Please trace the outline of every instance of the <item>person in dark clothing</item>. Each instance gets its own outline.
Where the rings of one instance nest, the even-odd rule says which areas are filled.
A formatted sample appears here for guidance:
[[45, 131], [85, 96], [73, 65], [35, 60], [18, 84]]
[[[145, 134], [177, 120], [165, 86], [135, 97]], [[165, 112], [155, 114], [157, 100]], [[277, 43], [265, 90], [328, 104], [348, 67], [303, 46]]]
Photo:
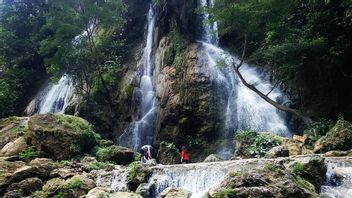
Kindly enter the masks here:
[[148, 161], [152, 159], [152, 153], [153, 147], [150, 145], [145, 145], [141, 147], [142, 161], [142, 162], [146, 163]]
[[182, 146], [181, 155], [181, 163], [184, 164], [189, 163], [189, 157], [185, 146]]

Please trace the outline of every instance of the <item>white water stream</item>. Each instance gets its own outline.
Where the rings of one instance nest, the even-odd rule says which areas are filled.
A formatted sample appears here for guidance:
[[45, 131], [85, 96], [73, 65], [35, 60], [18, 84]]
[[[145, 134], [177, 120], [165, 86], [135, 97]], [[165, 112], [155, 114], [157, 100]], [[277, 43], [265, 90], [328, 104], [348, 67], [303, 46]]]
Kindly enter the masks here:
[[352, 165], [351, 163], [341, 162], [335, 163], [337, 162], [329, 162], [327, 165], [328, 168], [326, 176], [326, 180], [324, 184], [321, 188], [320, 196], [324, 198], [352, 198]]
[[33, 99], [26, 109], [26, 114], [29, 115], [37, 114], [56, 113], [64, 113], [65, 109], [74, 90], [73, 83], [70, 77], [63, 75], [57, 83], [52, 85], [48, 85], [43, 91], [38, 94], [36, 98]]
[[151, 5], [149, 10], [148, 17], [148, 21], [146, 43], [141, 60], [140, 59], [139, 67], [142, 73], [140, 77], [139, 87], [137, 91], [137, 99], [139, 102], [139, 113], [138, 120], [130, 124], [125, 130], [118, 140], [118, 144], [135, 149], [135, 150], [139, 150], [142, 145], [152, 144], [154, 139], [155, 122], [156, 112], [156, 99], [154, 77], [154, 58], [153, 52], [155, 24], [156, 17], [153, 6]]

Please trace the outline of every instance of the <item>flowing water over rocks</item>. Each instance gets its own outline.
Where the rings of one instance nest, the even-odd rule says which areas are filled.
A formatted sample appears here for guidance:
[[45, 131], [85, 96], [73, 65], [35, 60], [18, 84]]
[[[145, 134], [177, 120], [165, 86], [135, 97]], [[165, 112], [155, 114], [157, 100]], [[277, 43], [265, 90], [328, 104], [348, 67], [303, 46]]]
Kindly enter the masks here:
[[[164, 190], [168, 187], [177, 188], [181, 188], [190, 191], [192, 198], [199, 198], [204, 196], [208, 192], [219, 184], [224, 181], [225, 176], [232, 172], [245, 172], [256, 169], [260, 170], [269, 167], [268, 164], [283, 164], [291, 162], [301, 162], [308, 161], [313, 157], [317, 157], [321, 155], [308, 155], [306, 156], [299, 156], [283, 158], [267, 159], [248, 159], [216, 162], [187, 164], [169, 165], [158, 165], [151, 168], [152, 172], [147, 185], [148, 191], [148, 197], [157, 198], [163, 190]], [[352, 197], [347, 193], [351, 193], [351, 173], [352, 157], [328, 157], [324, 159], [329, 168], [326, 181], [321, 190], [321, 196], [325, 196], [331, 198], [343, 198]], [[98, 172], [97, 186], [106, 187], [110, 187], [115, 191], [128, 191], [125, 184], [127, 177], [127, 170], [129, 169], [120, 167], [114, 171], [106, 173]], [[332, 178], [339, 178], [340, 183], [336, 186], [336, 180]], [[337, 173], [341, 177], [336, 177]]]
[[352, 196], [352, 161], [338, 160], [334, 160], [327, 163], [328, 170], [326, 175], [326, 179], [324, 185], [322, 186], [320, 196], [324, 198], [351, 198]]
[[69, 76], [64, 75], [60, 79], [56, 84], [50, 85], [46, 87], [43, 91], [39, 93], [37, 97], [33, 99], [26, 109], [26, 114], [29, 115], [39, 114], [54, 113], [64, 113], [66, 107], [73, 93], [74, 88], [72, 80]]
[[[233, 67], [233, 63], [239, 63], [239, 59], [218, 47], [217, 22], [210, 24], [204, 22], [203, 31], [201, 38], [203, 62], [207, 63], [209, 68], [208, 72], [212, 80], [216, 85], [219, 96], [224, 98], [226, 107], [224, 112], [222, 138], [227, 140], [227, 144], [220, 149], [219, 154], [222, 157], [228, 159], [232, 156], [234, 146], [232, 144], [233, 135], [236, 130], [244, 130], [269, 131], [282, 136], [291, 136], [290, 132], [286, 124], [284, 112], [280, 112], [242, 84], [234, 72]], [[268, 76], [257, 69], [246, 64], [244, 64], [241, 69], [242, 74], [248, 82], [255, 85], [258, 89], [264, 93], [270, 93], [270, 98], [276, 101], [283, 102], [285, 99], [284, 94], [277, 88], [271, 91], [273, 86], [269, 81]], [[214, 1], [201, 0], [200, 3], [201, 7], [213, 7]], [[209, 20], [209, 15], [205, 13], [202, 17], [203, 20]]]
[[152, 144], [154, 139], [156, 108], [155, 84], [154, 79], [154, 57], [153, 53], [154, 43], [154, 33], [156, 17], [153, 6], [151, 5], [149, 10], [148, 17], [148, 21], [146, 43], [142, 57], [139, 64], [140, 74], [139, 86], [137, 90], [138, 110], [138, 120], [130, 124], [119, 138], [118, 143], [123, 146], [133, 148], [137, 150], [143, 145], [148, 144]]

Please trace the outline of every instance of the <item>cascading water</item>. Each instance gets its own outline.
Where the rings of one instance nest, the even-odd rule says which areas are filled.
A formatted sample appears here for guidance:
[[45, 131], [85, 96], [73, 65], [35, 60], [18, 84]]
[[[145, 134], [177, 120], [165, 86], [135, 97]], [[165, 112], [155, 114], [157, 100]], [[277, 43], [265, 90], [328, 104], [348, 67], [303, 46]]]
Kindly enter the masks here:
[[[234, 146], [232, 145], [232, 141], [235, 130], [244, 130], [269, 131], [284, 136], [290, 136], [290, 132], [285, 123], [282, 113], [262, 99], [239, 81], [232, 68], [233, 63], [239, 63], [238, 59], [218, 47], [217, 24], [216, 22], [212, 24], [203, 23], [203, 30], [201, 38], [202, 52], [204, 54], [209, 70], [209, 74], [222, 96], [226, 98], [226, 106], [224, 114], [224, 127], [222, 132], [222, 136], [227, 142], [225, 146], [223, 144], [219, 154], [220, 156], [227, 159], [232, 156]], [[257, 69], [244, 64], [241, 69], [243, 76], [250, 84], [254, 84], [258, 89], [264, 93], [269, 93], [272, 88], [271, 83], [267, 80], [261, 78], [266, 75], [259, 73]], [[283, 95], [278, 89], [274, 89], [270, 94], [271, 99], [276, 101], [283, 99]], [[213, 0], [200, 0], [200, 7], [213, 7]], [[203, 14], [203, 20], [209, 20], [209, 14]]]
[[139, 113], [138, 120], [130, 124], [119, 138], [118, 141], [119, 144], [124, 146], [133, 148], [137, 151], [143, 144], [152, 144], [154, 139], [155, 122], [156, 112], [156, 102], [155, 85], [153, 81], [154, 66], [153, 51], [155, 22], [156, 18], [152, 4], [149, 10], [148, 17], [148, 21], [146, 43], [141, 60], [140, 59], [139, 67], [141, 70], [141, 75], [139, 84], [139, 88], [137, 91], [137, 99], [139, 102]]
[[326, 198], [351, 198], [352, 196], [352, 164], [350, 163], [338, 162], [340, 163], [333, 163], [331, 162], [327, 164], [328, 169], [326, 175], [325, 183], [324, 184], [321, 188], [320, 196]]
[[192, 193], [191, 198], [203, 197], [211, 187], [221, 182], [224, 178], [227, 172], [228, 172], [227, 167], [222, 164], [213, 164], [210, 166], [206, 164], [186, 165], [182, 167], [164, 167], [158, 171], [154, 171], [153, 175], [150, 179], [151, 192], [153, 192], [151, 196], [154, 197], [158, 197], [161, 192], [168, 187], [177, 188], [182, 188]]
[[65, 75], [60, 78], [59, 82], [53, 85], [49, 85], [34, 99], [31, 102], [26, 109], [26, 114], [31, 115], [35, 114], [56, 113], [64, 113], [66, 107], [73, 92], [73, 83], [71, 78]]

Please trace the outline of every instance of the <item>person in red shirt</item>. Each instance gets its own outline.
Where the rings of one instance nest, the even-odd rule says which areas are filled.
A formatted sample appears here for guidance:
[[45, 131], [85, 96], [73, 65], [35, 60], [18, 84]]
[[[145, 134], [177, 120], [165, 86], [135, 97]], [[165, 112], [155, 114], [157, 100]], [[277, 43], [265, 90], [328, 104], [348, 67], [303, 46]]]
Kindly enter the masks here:
[[186, 150], [186, 147], [184, 146], [182, 146], [181, 157], [181, 163], [184, 164], [189, 163], [189, 158], [188, 154]]

